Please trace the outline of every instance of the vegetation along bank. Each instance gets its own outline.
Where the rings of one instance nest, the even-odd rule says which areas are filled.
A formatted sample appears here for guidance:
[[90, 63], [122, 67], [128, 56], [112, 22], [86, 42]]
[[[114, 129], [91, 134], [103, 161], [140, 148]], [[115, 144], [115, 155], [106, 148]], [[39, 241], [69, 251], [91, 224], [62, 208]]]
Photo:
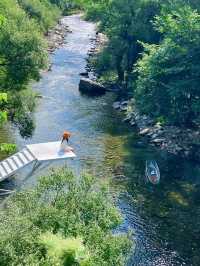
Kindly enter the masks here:
[[119, 109], [123, 109], [127, 114], [126, 120], [132, 124], [138, 126], [140, 134], [147, 136], [151, 143], [169, 151], [199, 161], [200, 133], [200, 94], [199, 83], [200, 75], [199, 71], [200, 17], [200, 4], [196, 0], [185, 1], [179, 0], [173, 1], [151, 0], [124, 1], [120, 0], [108, 1], [78, 0], [79, 5], [84, 8], [87, 18], [98, 22], [99, 31], [105, 33], [108, 39], [100, 51], [91, 58], [90, 62], [95, 68], [99, 81], [107, 86], [120, 88], [119, 101], [114, 106]]
[[[7, 119], [12, 120], [16, 125], [20, 127], [20, 133], [24, 136], [24, 127], [29, 128], [33, 127], [30, 118], [35, 106], [36, 93], [32, 91], [28, 84], [33, 80], [39, 80], [41, 69], [46, 69], [48, 65], [48, 58], [47, 45], [51, 51], [56, 48], [63, 38], [62, 26], [58, 25], [54, 31], [56, 38], [51, 38], [55, 44], [50, 43], [49, 38], [45, 39], [44, 35], [52, 36], [52, 29], [57, 23], [62, 14], [66, 14], [74, 8], [74, 5], [64, 0], [46, 0], [42, 1], [38, 0], [2, 0], [0, 3], [0, 85], [0, 123], [1, 127], [5, 123]], [[9, 145], [5, 144], [1, 144], [1, 150], [9, 153], [15, 149], [14, 145]]]

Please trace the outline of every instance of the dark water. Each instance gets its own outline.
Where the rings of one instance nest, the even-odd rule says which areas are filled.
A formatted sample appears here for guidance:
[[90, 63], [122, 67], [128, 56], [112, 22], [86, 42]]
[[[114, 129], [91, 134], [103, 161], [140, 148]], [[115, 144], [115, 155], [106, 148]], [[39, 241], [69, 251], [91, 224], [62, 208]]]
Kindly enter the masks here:
[[[65, 44], [53, 54], [51, 58], [53, 63], [52, 71], [44, 74], [40, 82], [33, 84], [33, 88], [44, 96], [39, 102], [34, 116], [35, 130], [31, 139], [23, 139], [16, 128], [9, 126], [0, 131], [0, 142], [11, 140], [17, 144], [20, 150], [25, 144], [52, 141], [59, 139], [64, 129], [67, 129], [73, 133], [71, 144], [75, 149], [78, 158], [66, 162], [77, 173], [83, 170], [89, 171], [102, 178], [113, 177], [113, 191], [120, 190], [121, 194], [119, 201], [119, 205], [126, 219], [119, 230], [133, 229], [136, 246], [135, 251], [130, 260], [129, 265], [141, 266], [174, 265], [200, 265], [200, 256], [199, 252], [200, 242], [200, 168], [192, 162], [183, 161], [179, 158], [156, 151], [151, 147], [142, 142], [132, 128], [121, 122], [121, 115], [112, 109], [112, 103], [116, 96], [110, 93], [102, 97], [96, 98], [89, 98], [80, 94], [78, 90], [79, 73], [85, 71], [87, 52], [93, 45], [90, 39], [95, 36], [95, 28], [93, 24], [83, 21], [77, 14], [63, 19], [73, 32], [67, 36]], [[2, 185], [5, 187], [30, 187], [36, 182], [37, 176], [49, 171], [49, 167], [45, 165], [32, 174], [31, 168], [25, 169]], [[145, 183], [144, 176], [145, 159], [156, 159], [160, 167], [161, 173], [161, 181], [159, 185], [155, 186]], [[64, 164], [60, 162], [51, 164], [51, 166]]]

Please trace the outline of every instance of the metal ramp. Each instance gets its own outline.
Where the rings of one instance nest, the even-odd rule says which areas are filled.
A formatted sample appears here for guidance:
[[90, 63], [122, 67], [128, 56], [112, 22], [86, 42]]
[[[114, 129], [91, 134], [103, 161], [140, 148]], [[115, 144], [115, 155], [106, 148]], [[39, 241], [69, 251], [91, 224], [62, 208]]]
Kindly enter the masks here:
[[36, 160], [36, 159], [33, 154], [32, 154], [28, 148], [24, 148], [24, 149], [8, 158], [0, 162], [0, 182], [4, 180], [8, 177], [12, 175], [20, 169], [32, 162]]
[[56, 160], [60, 160], [77, 157], [76, 156], [72, 148], [68, 146], [68, 150], [64, 151], [62, 151], [60, 145], [60, 141], [58, 142], [53, 142], [43, 143], [28, 145], [22, 150], [19, 152], [0, 162], [0, 182], [4, 180], [15, 173], [20, 169], [24, 167], [33, 162], [42, 162]]

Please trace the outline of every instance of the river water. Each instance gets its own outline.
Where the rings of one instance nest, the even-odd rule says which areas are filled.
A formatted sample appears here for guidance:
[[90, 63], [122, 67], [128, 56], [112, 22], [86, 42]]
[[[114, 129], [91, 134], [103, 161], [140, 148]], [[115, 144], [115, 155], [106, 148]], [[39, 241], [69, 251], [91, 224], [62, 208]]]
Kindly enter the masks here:
[[[21, 148], [26, 144], [53, 141], [60, 139], [62, 132], [66, 129], [72, 132], [71, 144], [75, 149], [78, 158], [68, 161], [67, 165], [78, 174], [82, 171], [89, 171], [101, 178], [112, 178], [113, 192], [120, 190], [119, 207], [124, 215], [124, 224], [118, 229], [124, 231], [133, 230], [136, 245], [128, 264], [137, 266], [178, 265], [200, 265], [200, 256], [199, 252], [200, 244], [200, 169], [195, 163], [181, 160], [180, 158], [156, 150], [144, 142], [130, 126], [122, 122], [121, 114], [111, 108], [116, 96], [109, 92], [102, 97], [90, 98], [79, 93], [78, 86], [80, 78], [79, 73], [84, 71], [86, 64], [87, 52], [94, 45], [91, 40], [95, 35], [95, 24], [83, 21], [78, 14], [64, 18], [64, 22], [70, 27], [72, 33], [67, 35], [64, 45], [51, 55], [52, 71], [43, 74], [40, 81], [32, 85], [35, 91], [39, 92], [43, 97], [38, 104], [34, 116], [35, 129], [31, 138], [25, 139], [20, 136], [18, 129], [10, 125], [0, 131], [0, 142], [11, 140]], [[3, 187], [28, 187], [33, 186], [39, 175], [48, 173], [50, 167], [45, 165], [32, 174], [30, 166], [3, 183]], [[153, 186], [145, 182], [144, 175], [145, 159], [156, 159], [160, 167], [161, 173], [161, 181], [159, 185]], [[51, 164], [50, 166], [63, 165], [63, 161]]]

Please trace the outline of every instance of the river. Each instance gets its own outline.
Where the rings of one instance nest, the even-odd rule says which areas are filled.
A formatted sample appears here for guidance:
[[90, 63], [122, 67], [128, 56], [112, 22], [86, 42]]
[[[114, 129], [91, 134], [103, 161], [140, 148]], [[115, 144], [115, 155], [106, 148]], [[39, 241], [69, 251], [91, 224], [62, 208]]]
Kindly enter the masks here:
[[[63, 130], [67, 129], [72, 132], [71, 144], [75, 149], [78, 158], [66, 162], [78, 175], [82, 171], [89, 171], [101, 178], [111, 177], [113, 192], [120, 190], [119, 207], [124, 215], [124, 224], [118, 229], [124, 231], [133, 230], [136, 247], [127, 265], [141, 266], [174, 265], [200, 265], [200, 257], [199, 253], [200, 243], [200, 169], [195, 163], [186, 161], [174, 156], [156, 150], [145, 143], [129, 125], [122, 122], [121, 114], [111, 108], [116, 96], [110, 92], [103, 96], [90, 98], [79, 93], [78, 86], [80, 78], [79, 73], [85, 70], [88, 50], [94, 45], [90, 38], [95, 38], [95, 25], [81, 19], [79, 15], [73, 15], [63, 19], [72, 31], [67, 35], [64, 45], [58, 49], [51, 55], [52, 71], [43, 73], [40, 81], [32, 84], [33, 88], [43, 96], [39, 101], [34, 116], [35, 129], [30, 139], [22, 138], [17, 128], [9, 125], [0, 131], [0, 142], [11, 140], [17, 144], [19, 149], [26, 144], [60, 140]], [[51, 167], [45, 165], [33, 174], [29, 167], [3, 183], [3, 187], [28, 187], [33, 186], [39, 175], [47, 173]], [[145, 159], [157, 159], [161, 172], [161, 181], [159, 185], [153, 186], [145, 182], [144, 175]], [[63, 161], [51, 164], [51, 166], [63, 165]]]

